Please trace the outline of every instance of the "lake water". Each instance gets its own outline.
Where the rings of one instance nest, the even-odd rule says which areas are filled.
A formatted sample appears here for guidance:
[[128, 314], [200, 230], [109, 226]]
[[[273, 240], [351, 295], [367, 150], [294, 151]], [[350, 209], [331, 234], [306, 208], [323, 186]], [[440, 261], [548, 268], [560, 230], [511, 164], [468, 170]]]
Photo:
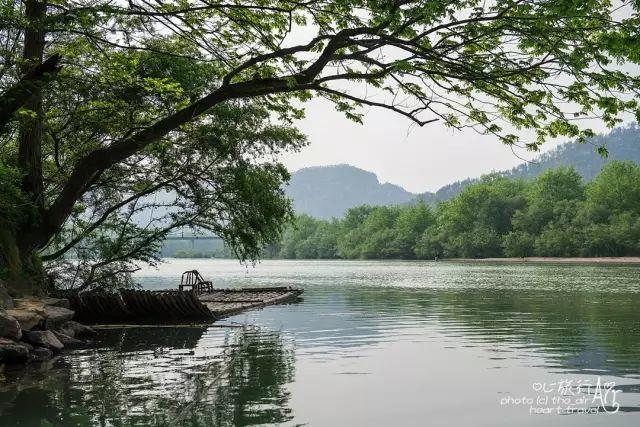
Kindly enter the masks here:
[[300, 425], [321, 426], [601, 426], [640, 426], [640, 268], [636, 266], [475, 264], [420, 262], [302, 261], [266, 261], [249, 269], [229, 260], [172, 260], [159, 268], [140, 271], [136, 278], [145, 288], [175, 288], [182, 271], [195, 268], [220, 287], [289, 285], [304, 288], [303, 302], [270, 307], [226, 319], [214, 325], [110, 330], [103, 332], [96, 348], [71, 351], [47, 365], [6, 371], [0, 385], [0, 425], [173, 425], [204, 426]]

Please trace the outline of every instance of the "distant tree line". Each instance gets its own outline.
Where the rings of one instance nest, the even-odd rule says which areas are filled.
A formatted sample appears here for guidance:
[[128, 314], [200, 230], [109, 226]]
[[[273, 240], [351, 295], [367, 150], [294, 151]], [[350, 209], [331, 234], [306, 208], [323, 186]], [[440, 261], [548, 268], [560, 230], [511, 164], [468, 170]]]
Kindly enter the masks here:
[[611, 161], [586, 185], [575, 169], [563, 167], [548, 170], [532, 180], [512, 179], [496, 174], [484, 176], [480, 181], [464, 188], [460, 194], [431, 208], [423, 203], [405, 206], [362, 206], [350, 209], [343, 219], [321, 220], [305, 215], [297, 216], [294, 223], [286, 230], [280, 243], [265, 249], [264, 257], [295, 259], [410, 259], [548, 256], [564, 257], [575, 256], [625, 256], [640, 255], [640, 167], [632, 162]]

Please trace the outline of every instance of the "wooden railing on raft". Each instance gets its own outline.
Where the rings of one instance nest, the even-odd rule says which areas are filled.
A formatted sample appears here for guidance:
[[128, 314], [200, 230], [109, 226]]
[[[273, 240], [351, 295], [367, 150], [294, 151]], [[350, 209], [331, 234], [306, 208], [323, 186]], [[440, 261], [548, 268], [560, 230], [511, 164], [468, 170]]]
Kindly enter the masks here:
[[213, 285], [211, 281], [206, 281], [203, 277], [196, 269], [184, 272], [181, 278], [181, 283], [178, 290], [183, 291], [189, 288], [195, 292], [196, 294], [200, 294], [208, 292], [213, 292]]

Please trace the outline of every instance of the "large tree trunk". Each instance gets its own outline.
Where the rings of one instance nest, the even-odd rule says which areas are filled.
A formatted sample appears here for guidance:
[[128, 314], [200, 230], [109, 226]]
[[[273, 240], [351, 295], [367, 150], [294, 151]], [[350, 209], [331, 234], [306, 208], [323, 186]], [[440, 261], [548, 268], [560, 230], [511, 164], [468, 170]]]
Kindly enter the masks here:
[[19, 243], [19, 237], [6, 228], [0, 229], [0, 262], [6, 270], [7, 274], [7, 284], [13, 296], [39, 294], [43, 288], [46, 279], [41, 262], [36, 253], [30, 250], [25, 251]]
[[[25, 109], [29, 110], [33, 113], [21, 121], [19, 132], [19, 143], [18, 160], [19, 166], [25, 174], [23, 180], [23, 191], [29, 195], [41, 211], [44, 205], [42, 170], [43, 107], [42, 102], [42, 90], [39, 85], [33, 88], [33, 94], [24, 105]], [[22, 74], [26, 75], [33, 69], [42, 64], [44, 54], [45, 34], [43, 27], [46, 10], [45, 2], [33, 0], [28, 0], [26, 4], [25, 15], [27, 22], [24, 39]]]
[[[12, 251], [16, 249], [19, 262], [19, 273], [15, 273], [12, 282], [12, 288], [20, 293], [36, 293], [43, 279], [42, 269], [33, 247], [25, 237], [28, 230], [39, 226], [33, 221], [41, 221], [44, 206], [42, 158], [43, 120], [43, 101], [41, 85], [36, 85], [32, 90], [32, 94], [23, 107], [32, 113], [21, 118], [19, 129], [18, 164], [23, 174], [22, 185], [22, 191], [31, 201], [36, 210], [35, 215], [24, 219], [17, 229], [15, 234], [6, 239], [5, 243]], [[25, 15], [26, 25], [24, 37], [23, 60], [21, 71], [23, 76], [43, 64], [45, 42], [44, 19], [46, 15], [46, 1], [26, 0]]]

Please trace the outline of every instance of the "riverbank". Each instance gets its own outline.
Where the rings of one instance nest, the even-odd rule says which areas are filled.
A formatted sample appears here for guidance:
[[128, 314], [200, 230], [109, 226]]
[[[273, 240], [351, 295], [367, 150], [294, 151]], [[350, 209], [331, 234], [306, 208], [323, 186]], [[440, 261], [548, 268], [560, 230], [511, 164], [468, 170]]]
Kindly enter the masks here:
[[6, 292], [4, 285], [0, 282], [0, 292], [3, 296], [0, 306], [0, 371], [5, 364], [24, 364], [34, 362], [44, 362], [49, 360], [66, 348], [89, 346], [96, 335], [94, 330], [73, 320], [75, 316], [75, 311], [71, 309], [70, 300], [62, 298], [38, 297], [12, 298]]
[[519, 258], [513, 257], [511, 258], [451, 258], [438, 260], [441, 262], [454, 262], [477, 263], [527, 263], [570, 264], [625, 264], [640, 265], [640, 257], [527, 257]]

